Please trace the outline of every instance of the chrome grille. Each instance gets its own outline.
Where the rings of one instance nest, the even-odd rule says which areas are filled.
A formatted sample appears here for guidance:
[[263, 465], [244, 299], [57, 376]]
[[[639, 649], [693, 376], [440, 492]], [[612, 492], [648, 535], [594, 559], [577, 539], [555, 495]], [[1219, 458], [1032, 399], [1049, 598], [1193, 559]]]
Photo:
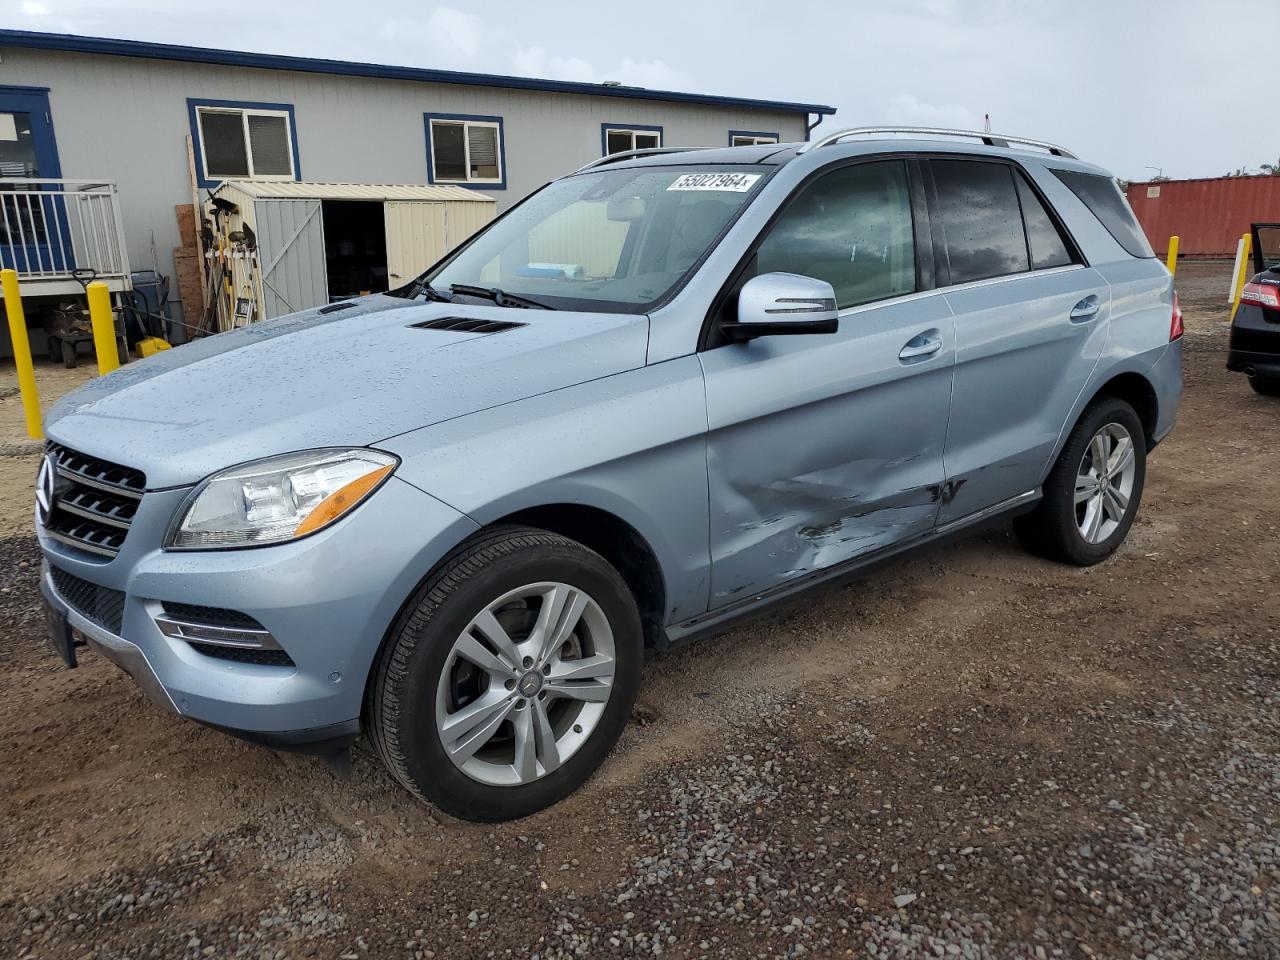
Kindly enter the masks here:
[[55, 443], [47, 445], [47, 456], [55, 467], [57, 476], [52, 493], [48, 515], [44, 522], [46, 534], [59, 541], [92, 554], [109, 558], [116, 556], [121, 548], [145, 490], [145, 475], [140, 471], [74, 451]]
[[57, 593], [70, 607], [90, 621], [118, 636], [121, 632], [125, 597], [123, 592], [91, 583], [50, 564], [49, 569], [52, 582]]

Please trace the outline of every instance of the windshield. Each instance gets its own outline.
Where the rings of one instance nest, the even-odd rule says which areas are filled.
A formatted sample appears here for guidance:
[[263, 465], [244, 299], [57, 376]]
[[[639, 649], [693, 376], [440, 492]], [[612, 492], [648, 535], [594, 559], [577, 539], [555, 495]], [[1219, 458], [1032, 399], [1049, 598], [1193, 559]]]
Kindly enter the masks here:
[[435, 290], [446, 294], [454, 284], [493, 288], [556, 308], [641, 313], [652, 307], [680, 285], [762, 184], [771, 167], [737, 166], [730, 168], [652, 168], [611, 169], [577, 175], [551, 183], [497, 221], [424, 278]]

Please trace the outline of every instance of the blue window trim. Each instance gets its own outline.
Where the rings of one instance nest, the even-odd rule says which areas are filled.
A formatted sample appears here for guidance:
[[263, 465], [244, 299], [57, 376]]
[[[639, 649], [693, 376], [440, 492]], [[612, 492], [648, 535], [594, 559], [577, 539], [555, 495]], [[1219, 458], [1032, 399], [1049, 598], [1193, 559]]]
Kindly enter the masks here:
[[300, 156], [298, 146], [296, 117], [293, 104], [223, 100], [200, 98], [187, 98], [189, 120], [198, 185], [203, 188], [216, 189], [224, 180], [206, 178], [204, 167], [202, 144], [197, 113], [198, 108], [265, 110], [284, 112], [288, 114], [293, 162], [293, 178], [296, 182], [301, 180]]
[[777, 131], [758, 131], [736, 130], [728, 130], [728, 136], [727, 145], [732, 147], [734, 138], [738, 136], [763, 137], [772, 137], [775, 143], [782, 141]]
[[[425, 139], [428, 183], [455, 186], [483, 191], [490, 190], [505, 190], [507, 186], [507, 163], [505, 155], [505, 132], [503, 116], [495, 116], [460, 114], [424, 113], [424, 131]], [[448, 180], [436, 181], [434, 171], [431, 126], [432, 120], [462, 122], [471, 121], [496, 124], [498, 129], [498, 152], [500, 168], [500, 179], [496, 181], [462, 181]]]
[[618, 130], [648, 132], [656, 132], [659, 136], [659, 147], [665, 146], [664, 126], [639, 124], [622, 122], [601, 123], [601, 156], [607, 156], [607, 135], [609, 130]]

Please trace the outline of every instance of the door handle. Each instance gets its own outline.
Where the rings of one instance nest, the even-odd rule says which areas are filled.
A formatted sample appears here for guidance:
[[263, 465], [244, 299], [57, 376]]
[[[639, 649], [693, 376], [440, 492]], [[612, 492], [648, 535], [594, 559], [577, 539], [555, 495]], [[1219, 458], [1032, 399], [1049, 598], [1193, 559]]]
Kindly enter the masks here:
[[1100, 309], [1100, 299], [1095, 295], [1089, 295], [1077, 303], [1070, 312], [1070, 320], [1077, 323], [1089, 321], [1097, 315]]
[[902, 361], [919, 360], [932, 355], [940, 350], [943, 345], [941, 337], [928, 333], [923, 333], [910, 340], [901, 350], [898, 358]]

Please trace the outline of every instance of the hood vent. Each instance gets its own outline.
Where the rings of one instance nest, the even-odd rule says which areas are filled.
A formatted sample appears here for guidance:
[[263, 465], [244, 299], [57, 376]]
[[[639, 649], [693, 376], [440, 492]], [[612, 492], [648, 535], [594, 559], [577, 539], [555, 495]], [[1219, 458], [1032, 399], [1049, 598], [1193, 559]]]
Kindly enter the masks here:
[[525, 324], [514, 322], [474, 318], [443, 317], [411, 324], [412, 327], [420, 329], [466, 332], [481, 334], [488, 334], [497, 333], [525, 326]]

